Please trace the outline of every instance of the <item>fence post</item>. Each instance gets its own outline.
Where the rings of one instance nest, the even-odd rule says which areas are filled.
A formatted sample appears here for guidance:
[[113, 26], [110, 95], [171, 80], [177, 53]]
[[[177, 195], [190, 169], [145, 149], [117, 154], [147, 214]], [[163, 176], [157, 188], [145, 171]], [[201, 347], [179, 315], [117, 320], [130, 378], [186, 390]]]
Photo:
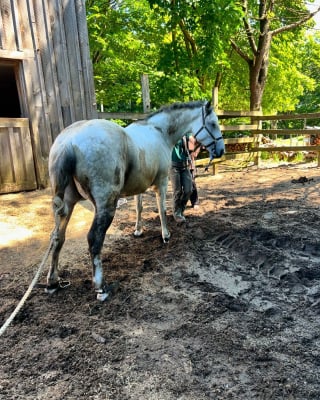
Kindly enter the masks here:
[[143, 105], [143, 109], [144, 113], [146, 113], [150, 112], [150, 100], [149, 81], [148, 74], [142, 74], [141, 79], [142, 91]]
[[212, 173], [213, 175], [217, 175], [219, 171], [219, 163], [217, 162], [213, 162], [212, 169]]
[[[251, 124], [257, 125], [258, 128], [256, 129], [260, 132], [262, 129], [262, 122], [259, 118], [259, 120], [254, 119], [254, 117], [252, 117], [251, 120]], [[260, 162], [261, 152], [256, 152], [254, 156], [254, 165], [258, 166], [259, 168]], [[258, 138], [257, 142], [255, 141], [258, 144], [255, 144], [255, 146], [258, 145], [258, 147], [260, 147], [260, 143], [261, 135], [259, 132], [258, 135], [255, 135], [254, 133], [255, 139]], [[260, 110], [261, 112], [261, 109]]]
[[213, 105], [212, 103], [213, 108], [215, 111], [218, 110], [218, 96], [219, 88], [216, 86], [214, 86], [212, 93], [212, 101]]

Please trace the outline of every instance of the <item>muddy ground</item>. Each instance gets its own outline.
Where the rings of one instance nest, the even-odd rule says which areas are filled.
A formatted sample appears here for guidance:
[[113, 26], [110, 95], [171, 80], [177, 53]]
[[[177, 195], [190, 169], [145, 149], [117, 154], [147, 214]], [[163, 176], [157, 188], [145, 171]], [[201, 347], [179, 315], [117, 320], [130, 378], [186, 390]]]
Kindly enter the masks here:
[[[225, 171], [216, 176], [202, 175], [197, 178], [201, 204], [200, 210], [186, 209], [187, 224], [179, 226], [173, 221], [170, 206], [171, 192], [168, 197], [168, 221], [172, 237], [168, 244], [163, 244], [160, 235], [160, 226], [153, 194], [149, 191], [144, 197], [145, 235], [139, 239], [132, 238], [135, 218], [133, 198], [119, 208], [103, 248], [103, 260], [106, 278], [111, 282], [119, 282], [119, 289], [107, 303], [98, 303], [90, 286], [91, 269], [86, 242], [86, 234], [93, 216], [88, 203], [78, 205], [73, 215], [60, 262], [61, 276], [72, 284], [50, 297], [37, 287], [13, 322], [0, 339], [0, 399], [160, 400], [249, 399], [320, 399], [320, 199], [320, 170], [311, 164], [297, 166]], [[49, 190], [0, 196], [0, 269], [0, 326], [4, 323], [24, 294], [36, 271], [46, 249], [53, 224]], [[46, 282], [44, 272], [40, 282]]]

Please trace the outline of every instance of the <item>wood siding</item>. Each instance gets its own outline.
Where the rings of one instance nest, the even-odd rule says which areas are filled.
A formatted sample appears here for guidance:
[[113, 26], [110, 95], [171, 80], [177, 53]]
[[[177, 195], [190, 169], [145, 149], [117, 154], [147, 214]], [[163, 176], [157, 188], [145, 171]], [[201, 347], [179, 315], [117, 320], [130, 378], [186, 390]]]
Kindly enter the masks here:
[[[11, 60], [17, 62], [17, 83], [21, 108], [21, 117], [29, 119], [30, 137], [29, 143], [32, 150], [33, 160], [38, 188], [48, 184], [48, 170], [47, 165], [49, 151], [53, 141], [62, 129], [74, 122], [79, 120], [97, 118], [92, 66], [90, 58], [85, 6], [85, 0], [0, 0], [0, 61]], [[1, 168], [4, 168], [4, 160], [8, 161], [9, 156], [3, 154], [5, 146], [1, 148]], [[3, 138], [5, 129], [8, 135], [11, 128], [1, 127]], [[23, 151], [26, 149], [20, 146], [16, 151]]]
[[1, 155], [0, 160], [0, 192], [5, 193], [26, 190], [36, 189], [37, 185], [32, 150], [28, 119], [10, 119], [0, 118], [0, 151]]

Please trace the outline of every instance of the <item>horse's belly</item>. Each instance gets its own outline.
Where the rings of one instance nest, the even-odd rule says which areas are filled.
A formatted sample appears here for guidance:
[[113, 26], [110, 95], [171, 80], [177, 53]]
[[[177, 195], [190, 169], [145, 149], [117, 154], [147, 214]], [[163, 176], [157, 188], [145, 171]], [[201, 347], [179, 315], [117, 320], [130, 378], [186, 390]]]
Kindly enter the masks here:
[[135, 181], [137, 182], [129, 182], [125, 184], [121, 191], [120, 196], [130, 196], [138, 194], [143, 193], [151, 186], [152, 186], [152, 182], [139, 182]]

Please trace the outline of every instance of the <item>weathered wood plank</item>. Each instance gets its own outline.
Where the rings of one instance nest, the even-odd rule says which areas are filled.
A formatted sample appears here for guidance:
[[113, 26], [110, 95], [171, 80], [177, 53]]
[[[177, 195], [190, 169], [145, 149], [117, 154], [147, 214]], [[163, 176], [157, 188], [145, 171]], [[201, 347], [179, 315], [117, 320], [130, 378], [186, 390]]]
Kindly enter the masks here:
[[262, 120], [260, 121], [267, 120], [288, 120], [307, 119], [316, 119], [320, 118], [320, 112], [316, 112], [318, 113], [312, 113], [292, 114], [287, 114], [269, 115], [257, 116], [256, 120]]
[[83, 0], [75, 0], [75, 4], [78, 35], [79, 39], [79, 46], [81, 58], [82, 68], [83, 85], [83, 89], [85, 89], [83, 94], [85, 102], [85, 114], [83, 115], [83, 119], [88, 119], [97, 118], [96, 99], [94, 82], [93, 75], [93, 67], [91, 59], [89, 44], [89, 40], [87, 24], [87, 18], [86, 13], [85, 4]]
[[148, 74], [143, 74], [141, 78], [142, 94], [143, 105], [143, 109], [144, 113], [146, 113], [150, 112], [151, 101], [150, 100], [149, 81], [149, 79]]
[[25, 181], [28, 182], [28, 187], [31, 188], [31, 186], [36, 189], [37, 182], [34, 165], [33, 151], [32, 147], [30, 131], [29, 130], [29, 125], [21, 128], [20, 136], [21, 140], [22, 151], [25, 176]]
[[42, 146], [46, 148], [50, 148], [52, 144], [52, 131], [60, 131], [62, 128], [62, 123], [59, 118], [59, 112], [61, 109], [56, 87], [57, 86], [56, 81], [55, 57], [52, 48], [52, 41], [50, 29], [50, 24], [49, 13], [45, 1], [41, 2], [35, 2], [34, 8], [36, 27], [38, 34], [38, 42], [41, 59], [41, 65], [42, 69], [44, 86], [42, 87], [43, 95], [47, 100], [46, 113], [50, 121], [50, 128], [49, 132], [43, 132], [42, 137]]
[[256, 129], [256, 130], [258, 129], [258, 125], [256, 124], [242, 124], [238, 125], [220, 125], [221, 132], [222, 131], [244, 131]]
[[249, 143], [256, 142], [260, 139], [256, 137], [242, 137], [240, 138], [224, 138], [224, 143], [227, 144], [232, 144], [245, 143]]
[[20, 182], [18, 183], [26, 181], [27, 173], [25, 167], [24, 158], [25, 160], [25, 155], [23, 151], [21, 139], [21, 133], [20, 129], [14, 128], [9, 128], [9, 134], [10, 148], [12, 156], [12, 166], [14, 173], [15, 183]]
[[28, 118], [0, 118], [0, 128], [6, 128], [23, 127], [27, 127], [29, 126], [29, 122]]
[[218, 117], [219, 118], [223, 119], [241, 117], [255, 117], [262, 116], [262, 112], [260, 111], [233, 111], [217, 110], [216, 113]]
[[266, 134], [287, 135], [294, 135], [299, 136], [316, 134], [320, 134], [320, 129], [313, 129], [315, 128], [309, 129], [295, 129], [292, 128], [288, 129], [265, 129], [257, 130], [253, 129], [252, 134]]
[[23, 190], [31, 190], [36, 188], [37, 184], [34, 167], [31, 139], [28, 125], [21, 124], [23, 125], [20, 127], [15, 126], [7, 127], [0, 127], [0, 149], [1, 153], [0, 162], [0, 193], [4, 193]]
[[17, 0], [11, 0], [11, 7], [12, 15], [13, 29], [15, 41], [16, 49], [19, 51], [23, 50], [20, 27], [20, 15], [18, 7], [18, 3]]
[[[47, 135], [51, 132], [49, 119], [46, 110], [48, 109], [41, 59], [40, 51], [35, 51], [35, 55], [34, 59], [26, 60], [23, 63], [26, 88], [26, 99], [33, 99], [28, 104], [31, 126], [31, 132], [33, 140], [33, 147], [35, 162], [37, 179], [40, 184], [45, 184], [47, 180], [47, 163], [46, 158], [50, 148], [45, 149], [42, 145], [42, 135]], [[39, 49], [37, 29], [33, 7], [33, 2], [20, 2], [20, 11], [25, 6], [24, 13], [28, 18], [22, 19], [23, 27], [25, 31], [25, 35], [24, 39], [29, 46]]]
[[35, 190], [36, 188], [36, 186], [35, 186], [29, 182], [24, 182], [18, 183], [20, 182], [11, 183], [13, 182], [8, 182], [4, 183], [0, 182], [0, 194], [11, 193], [24, 191]]
[[217, 110], [216, 113], [219, 119], [225, 119], [241, 117], [255, 117], [253, 118], [260, 121], [273, 120], [287, 120], [308, 119], [315, 119], [320, 118], [320, 112], [313, 113], [291, 114], [264, 115], [259, 111], [229, 111]]
[[251, 149], [250, 151], [253, 152], [259, 152], [263, 151], [272, 152], [283, 152], [298, 151], [296, 152], [303, 151], [312, 151], [316, 152], [320, 151], [320, 146], [314, 145], [306, 145], [304, 146], [285, 146], [265, 147], [256, 147]]
[[0, 7], [0, 11], [2, 18], [2, 34], [3, 32], [2, 42], [3, 48], [7, 50], [17, 50], [17, 49], [14, 32], [13, 11], [11, 6], [12, 6], [11, 0], [1, 0]]
[[0, 58], [8, 59], [21, 60], [32, 58], [34, 57], [34, 53], [32, 49], [25, 49], [22, 51], [18, 51], [6, 50], [0, 49]]
[[0, 11], [0, 49], [3, 49], [4, 45], [4, 32], [3, 25], [2, 14]]
[[83, 101], [84, 96], [83, 79], [83, 73], [81, 64], [79, 44], [77, 33], [76, 17], [75, 12], [74, 3], [67, 0], [61, 0], [62, 6], [64, 10], [63, 18], [65, 34], [68, 39], [67, 42], [67, 47], [69, 56], [68, 60], [71, 80], [72, 93], [75, 113], [75, 120], [82, 120], [86, 114], [85, 109], [85, 104]]
[[[252, 152], [238, 152], [234, 153], [228, 153], [224, 154], [221, 158], [217, 158], [212, 160], [211, 163], [216, 164], [229, 160], [241, 160], [249, 158], [247, 157], [252, 157]], [[197, 167], [202, 166], [207, 166], [210, 160], [210, 158], [204, 158], [200, 159], [196, 159], [195, 163]]]
[[56, 69], [58, 85], [58, 89], [60, 94], [61, 114], [63, 122], [63, 126], [57, 131], [53, 131], [53, 140], [64, 127], [69, 125], [75, 121], [74, 108], [72, 93], [70, 73], [68, 66], [68, 56], [65, 33], [63, 25], [63, 21], [61, 4], [59, 0], [55, 0], [53, 1], [49, 1], [48, 5], [51, 17], [51, 28], [53, 44], [53, 48], [57, 62], [56, 65]]
[[111, 119], [130, 120], [137, 120], [144, 119], [149, 115], [146, 113], [138, 113], [120, 112], [98, 112], [98, 118], [101, 119]]
[[10, 146], [9, 136], [8, 129], [6, 128], [0, 128], [0, 150], [1, 152], [0, 163], [1, 183], [3, 183], [15, 181], [11, 151]]

